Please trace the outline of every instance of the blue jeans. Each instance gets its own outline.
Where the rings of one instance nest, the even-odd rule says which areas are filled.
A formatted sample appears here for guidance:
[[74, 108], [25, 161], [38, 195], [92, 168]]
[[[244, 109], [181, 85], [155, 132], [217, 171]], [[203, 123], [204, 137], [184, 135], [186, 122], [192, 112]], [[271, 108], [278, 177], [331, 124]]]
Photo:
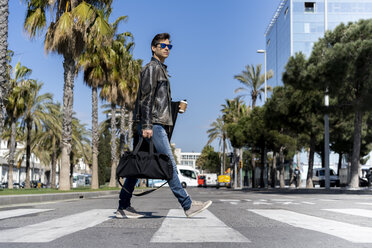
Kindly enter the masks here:
[[[180, 203], [184, 210], [188, 210], [191, 206], [191, 198], [187, 193], [182, 186], [178, 177], [176, 163], [174, 158], [172, 152], [168, 139], [167, 133], [162, 125], [154, 124], [153, 127], [153, 135], [152, 137], [153, 143], [158, 153], [162, 153], [168, 155], [172, 162], [173, 168], [173, 178], [167, 182], [173, 193]], [[131, 205], [130, 201], [131, 201], [133, 191], [138, 179], [136, 178], [127, 178], [120, 193], [119, 208], [124, 209]], [[142, 130], [139, 124], [138, 129], [139, 135], [142, 136]]]

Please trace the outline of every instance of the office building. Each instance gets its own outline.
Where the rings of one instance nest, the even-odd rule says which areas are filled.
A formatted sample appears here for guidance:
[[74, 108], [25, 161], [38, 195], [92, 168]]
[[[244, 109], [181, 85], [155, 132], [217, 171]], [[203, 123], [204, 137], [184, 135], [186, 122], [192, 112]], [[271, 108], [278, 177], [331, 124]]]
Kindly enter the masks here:
[[372, 18], [372, 0], [282, 0], [279, 5], [274, 15], [265, 32], [267, 57], [267, 70], [273, 70], [274, 76], [268, 81], [268, 85], [273, 87], [282, 85], [282, 75], [289, 57], [294, 55], [298, 52], [304, 53], [307, 57], [310, 56], [314, 44], [320, 38], [324, 36], [325, 30], [332, 30], [341, 23], [355, 22], [361, 19], [368, 19]]

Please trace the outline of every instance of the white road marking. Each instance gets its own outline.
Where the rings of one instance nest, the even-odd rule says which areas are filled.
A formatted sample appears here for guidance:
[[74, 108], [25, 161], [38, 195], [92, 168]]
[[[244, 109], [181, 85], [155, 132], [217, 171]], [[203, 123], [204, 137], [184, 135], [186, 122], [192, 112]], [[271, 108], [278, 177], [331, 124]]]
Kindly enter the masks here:
[[263, 202], [267, 202], [267, 200], [265, 199], [260, 199], [259, 201]]
[[315, 203], [311, 202], [302, 201], [302, 203], [312, 205], [316, 204]]
[[370, 218], [372, 218], [372, 210], [358, 209], [323, 209], [323, 210], [335, 212], [345, 214]]
[[95, 209], [84, 212], [55, 219], [35, 224], [12, 229], [2, 230], [0, 232], [0, 242], [15, 242], [36, 243], [49, 242], [64, 236], [99, 224], [109, 219], [113, 214], [115, 210], [111, 209]]
[[151, 240], [152, 243], [190, 243], [213, 242], [250, 242], [248, 239], [237, 231], [229, 227], [215, 216], [210, 211], [206, 210], [191, 218], [186, 218], [182, 209], [171, 209], [158, 230], [153, 236]]
[[251, 202], [253, 200], [249, 199], [243, 199], [244, 201]]
[[272, 199], [272, 201], [284, 202], [293, 201], [292, 199]]
[[259, 202], [255, 201], [254, 200], [253, 205], [272, 205], [272, 203], [264, 202]]
[[235, 205], [239, 204], [237, 203], [239, 202], [230, 202], [230, 204]]
[[335, 236], [355, 243], [372, 243], [372, 228], [368, 227], [364, 227], [360, 226], [322, 218], [307, 215], [285, 210], [269, 210], [258, 209], [254, 210], [247, 210], [259, 215], [278, 221], [297, 227], [301, 228], [320, 232]]
[[15, 217], [32, 214], [48, 211], [55, 210], [53, 209], [16, 209], [12, 210], [0, 211], [0, 220], [3, 219]]
[[359, 202], [355, 204], [364, 205], [372, 205], [372, 203], [365, 203]]
[[293, 202], [283, 202], [280, 204], [285, 205], [299, 205], [299, 203]]
[[240, 200], [234, 199], [220, 199], [220, 201], [225, 202], [240, 202]]

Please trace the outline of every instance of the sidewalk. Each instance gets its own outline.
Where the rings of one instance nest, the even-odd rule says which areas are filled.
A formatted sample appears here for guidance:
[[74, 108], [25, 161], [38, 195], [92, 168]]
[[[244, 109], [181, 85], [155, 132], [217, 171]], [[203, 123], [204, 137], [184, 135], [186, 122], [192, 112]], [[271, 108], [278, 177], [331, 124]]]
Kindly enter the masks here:
[[0, 206], [12, 205], [16, 204], [35, 203], [41, 202], [58, 201], [64, 200], [81, 199], [96, 197], [108, 195], [112, 195], [119, 194], [120, 190], [112, 190], [110, 191], [106, 191], [84, 192], [70, 192], [66, 193], [34, 194], [9, 195], [0, 195]]

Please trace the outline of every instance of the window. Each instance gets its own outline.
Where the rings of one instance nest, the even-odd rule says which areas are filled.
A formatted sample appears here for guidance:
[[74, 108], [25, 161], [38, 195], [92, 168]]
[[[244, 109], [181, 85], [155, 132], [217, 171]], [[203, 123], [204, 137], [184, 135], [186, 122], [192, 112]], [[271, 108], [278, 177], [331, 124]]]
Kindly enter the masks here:
[[196, 179], [196, 176], [194, 172], [189, 170], [184, 170], [180, 169], [181, 174], [186, 177], [193, 178], [191, 179]]
[[310, 33], [310, 23], [304, 23], [304, 33]]
[[314, 13], [315, 11], [315, 2], [305, 2], [304, 5], [305, 9], [305, 13]]

